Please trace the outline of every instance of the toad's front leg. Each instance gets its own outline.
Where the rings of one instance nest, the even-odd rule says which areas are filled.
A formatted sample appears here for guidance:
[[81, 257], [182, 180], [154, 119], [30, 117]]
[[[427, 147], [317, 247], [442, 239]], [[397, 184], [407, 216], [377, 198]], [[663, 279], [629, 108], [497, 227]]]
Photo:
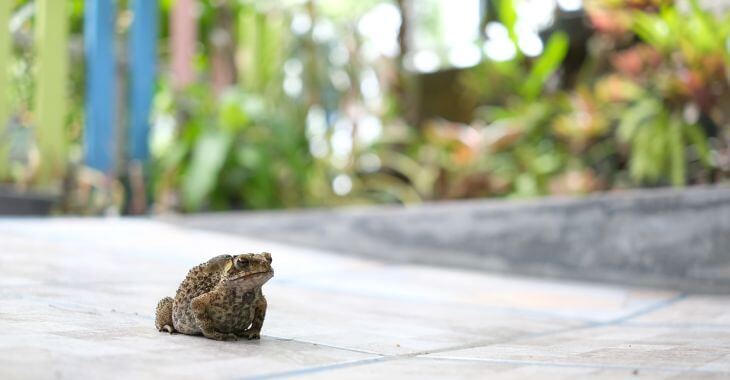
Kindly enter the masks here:
[[229, 333], [225, 333], [215, 330], [213, 326], [213, 321], [209, 316], [207, 310], [212, 298], [213, 293], [209, 292], [196, 297], [192, 301], [191, 306], [197, 325], [205, 337], [216, 340], [222, 340], [231, 341], [239, 339], [235, 334]]
[[260, 332], [262, 328], [266, 314], [267, 304], [266, 298], [262, 295], [259, 299], [255, 306], [254, 316], [253, 321], [250, 327], [244, 331], [237, 334], [239, 337], [243, 337], [250, 340], [260, 339]]

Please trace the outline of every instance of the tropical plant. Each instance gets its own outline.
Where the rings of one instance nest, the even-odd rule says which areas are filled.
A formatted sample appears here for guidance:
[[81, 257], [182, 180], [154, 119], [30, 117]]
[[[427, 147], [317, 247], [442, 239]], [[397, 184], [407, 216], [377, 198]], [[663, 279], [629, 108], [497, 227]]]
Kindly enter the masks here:
[[[511, 1], [498, 1], [499, 22], [506, 27], [518, 53], [506, 62], [486, 61], [464, 75], [464, 82], [484, 105], [474, 124], [460, 127], [475, 137], [477, 143], [456, 144], [456, 154], [441, 165], [450, 177], [458, 179], [451, 185], [461, 189], [458, 178], [467, 178], [470, 186], [480, 188], [479, 195], [533, 195], [553, 193], [580, 193], [617, 187], [715, 182], [727, 178], [730, 90], [728, 86], [728, 16], [718, 16], [705, 11], [692, 0], [689, 10], [681, 11], [670, 1], [643, 2], [601, 1], [587, 3], [587, 13], [596, 31], [589, 41], [593, 52], [582, 65], [575, 85], [568, 88], [557, 71], [565, 54], [563, 43], [553, 35], [543, 54], [533, 62], [520, 55], [516, 45], [515, 15]], [[468, 166], [458, 165], [464, 157], [472, 157]], [[472, 196], [463, 190], [458, 196]]]
[[[718, 17], [700, 8], [696, 1], [689, 1], [690, 8], [685, 12], [670, 4], [655, 4], [652, 11], [628, 9], [630, 23], [627, 32], [636, 35], [640, 42], [610, 56], [616, 74], [608, 79], [625, 88], [630, 85], [631, 90], [622, 94], [607, 117], [618, 122], [617, 136], [620, 142], [628, 144], [629, 174], [638, 183], [662, 183], [666, 181], [674, 185], [683, 185], [688, 182], [699, 183], [721, 179], [727, 175], [727, 167], [723, 168], [711, 156], [726, 155], [730, 122], [727, 110], [730, 105], [730, 84], [727, 71], [730, 66], [730, 56], [726, 43], [730, 37], [729, 16]], [[709, 141], [715, 141], [715, 153]]]

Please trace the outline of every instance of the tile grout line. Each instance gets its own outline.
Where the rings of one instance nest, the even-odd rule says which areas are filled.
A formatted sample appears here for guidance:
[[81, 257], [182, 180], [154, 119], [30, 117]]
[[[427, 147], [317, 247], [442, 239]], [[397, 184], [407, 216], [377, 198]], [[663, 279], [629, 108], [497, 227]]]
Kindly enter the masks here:
[[688, 297], [688, 293], [680, 293], [674, 296], [658, 302], [636, 311], [610, 321], [608, 324], [622, 324], [631, 320], [637, 317], [645, 315], [665, 308], [683, 300]]
[[[300, 376], [330, 370], [410, 358], [421, 357], [425, 355], [436, 353], [501, 344], [539, 337], [543, 337], [566, 332], [602, 327], [621, 324], [632, 319], [661, 309], [669, 306], [686, 298], [688, 295], [683, 293], [658, 302], [618, 318], [603, 322], [594, 322], [583, 325], [563, 328], [539, 333], [528, 334], [500, 341], [480, 341], [462, 345], [405, 354], [394, 355], [374, 354], [380, 357], [344, 362], [302, 369], [245, 378], [246, 379], [270, 379]], [[316, 344], [314, 343], [301, 341], [301, 343]], [[344, 348], [331, 347], [337, 349], [342, 349]]]
[[347, 351], [364, 354], [380, 356], [388, 356], [374, 351], [361, 350], [359, 349], [333, 345], [329, 344], [312, 341], [300, 339], [295, 337], [293, 338], [287, 338], [270, 335], [266, 334], [261, 334], [263, 336], [282, 341], [290, 341], [317, 346], [320, 346], [334, 349]]
[[435, 356], [433, 357], [419, 357], [418, 360], [434, 360], [453, 361], [476, 362], [481, 362], [497, 364], [513, 364], [531, 366], [547, 367], [568, 368], [606, 369], [644, 370], [650, 371], [673, 372], [688, 373], [686, 372], [697, 373], [718, 373], [718, 371], [706, 370], [695, 368], [667, 367], [663, 367], [643, 366], [639, 365], [635, 366], [607, 364], [592, 364], [556, 362], [550, 362], [531, 360], [505, 359], [491, 359], [460, 357], [445, 357]]
[[301, 369], [255, 376], [239, 378], [243, 380], [260, 380], [277, 379], [298, 376], [302, 376], [325, 371], [345, 368], [387, 361], [388, 357], [384, 356], [372, 357], [374, 358], [361, 359], [317, 366]]
[[730, 324], [722, 323], [682, 323], [660, 322], [633, 322], [629, 321], [621, 324], [620, 326], [632, 328], [658, 328], [681, 329], [699, 329], [712, 330], [717, 329], [730, 330]]
[[[446, 347], [438, 349], [421, 351], [394, 355], [389, 355], [374, 353], [377, 357], [337, 363], [301, 369], [242, 378], [244, 379], [271, 379], [292, 377], [305, 375], [330, 370], [390, 361], [419, 357], [423, 355], [484, 346], [495, 344], [507, 343], [515, 339], [507, 339], [500, 341], [481, 341], [455, 346]], [[541, 333], [529, 334], [519, 338], [528, 338], [559, 333], [571, 330], [572, 328], [565, 328]], [[291, 340], [303, 343], [316, 344], [310, 342], [300, 341], [293, 339]]]
[[[491, 345], [509, 343], [532, 338], [549, 336], [566, 332], [585, 330], [616, 325], [623, 325], [628, 321], [634, 318], [662, 309], [689, 297], [686, 293], [681, 293], [674, 296], [658, 302], [641, 309], [628, 314], [624, 316], [603, 322], [589, 323], [585, 325], [549, 331], [543, 333], [531, 334], [520, 336], [500, 342], [482, 345], [475, 345], [467, 348], [485, 347]], [[435, 353], [454, 350], [440, 350], [432, 352]], [[420, 358], [429, 358], [422, 355], [419, 355]], [[440, 359], [448, 359], [445, 357], [437, 357]], [[475, 360], [481, 360], [476, 357]], [[461, 349], [465, 348], [457, 348], [456, 350]]]

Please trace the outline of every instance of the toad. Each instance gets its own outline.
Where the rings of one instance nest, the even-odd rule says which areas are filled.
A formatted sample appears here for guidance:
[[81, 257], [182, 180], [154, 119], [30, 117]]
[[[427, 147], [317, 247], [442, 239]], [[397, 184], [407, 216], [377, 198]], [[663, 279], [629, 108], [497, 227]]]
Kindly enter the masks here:
[[249, 253], [234, 256], [228, 255], [217, 256], [191, 269], [179, 287], [174, 298], [166, 297], [159, 301], [156, 311], [155, 325], [159, 331], [176, 332], [191, 335], [202, 335], [208, 338], [218, 340], [259, 339], [267, 308], [267, 303], [261, 288], [274, 274], [271, 255], [267, 253], [255, 254]]

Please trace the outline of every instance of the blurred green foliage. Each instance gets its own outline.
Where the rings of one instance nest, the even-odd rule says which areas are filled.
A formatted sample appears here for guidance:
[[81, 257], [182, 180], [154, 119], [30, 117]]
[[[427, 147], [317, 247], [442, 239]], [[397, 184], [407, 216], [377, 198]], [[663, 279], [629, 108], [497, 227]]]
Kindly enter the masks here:
[[[515, 54], [502, 62], [485, 58], [477, 66], [460, 71], [459, 80], [469, 98], [478, 104], [473, 122], [465, 124], [436, 119], [412, 126], [403, 120], [411, 105], [405, 101], [418, 90], [419, 75], [403, 68], [408, 55], [372, 57], [371, 46], [357, 28], [363, 14], [382, 4], [403, 5], [389, 0], [350, 2], [322, 0], [318, 1], [202, 0], [199, 4], [197, 82], [183, 90], [174, 90], [166, 74], [160, 77], [153, 118], [152, 157], [143, 188], [127, 185], [125, 193], [144, 192], [156, 212], [305, 207], [381, 203], [409, 203], [433, 200], [480, 197], [529, 197], [550, 194], [576, 194], [636, 187], [727, 182], [730, 174], [730, 16], [703, 11], [694, 0], [682, 11], [670, 0], [585, 0], [585, 20], [588, 25], [587, 55], [574, 72], [565, 71], [575, 39], [558, 24], [543, 36], [543, 51], [535, 58], [520, 52], [519, 0], [494, 1], [495, 14], [488, 18], [506, 30]], [[36, 158], [32, 133], [33, 55], [25, 36], [32, 34], [33, 20], [30, 2], [15, 0], [16, 38], [11, 66], [12, 132], [11, 183], [32, 184]], [[72, 147], [69, 160], [77, 164], [67, 180], [66, 192], [81, 195], [69, 212], [97, 212], [110, 204], [123, 209], [120, 180], [109, 187], [105, 178], [80, 167], [83, 114], [83, 60], [77, 52], [83, 25], [83, 0], [72, 0], [70, 5], [72, 38], [71, 106], [67, 134]], [[222, 31], [235, 41], [236, 81], [219, 95], [210, 87], [215, 49], [213, 38]], [[174, 1], [163, 0], [161, 13], [160, 58], [163, 70], [169, 57], [169, 18]], [[125, 1], [120, 1], [117, 28], [121, 47], [131, 20]], [[225, 4], [236, 23], [232, 30], [222, 30], [217, 16]], [[427, 17], [418, 23], [437, 36], [440, 25]], [[96, 187], [112, 194], [90, 200]], [[481, 47], [489, 36], [473, 42]]]
[[[307, 197], [306, 190], [310, 173], [308, 169], [312, 162], [303, 130], [298, 131], [292, 128], [291, 113], [267, 106], [266, 100], [256, 95], [233, 90], [223, 95], [219, 101], [213, 101], [207, 94], [209, 89], [202, 87], [190, 87], [185, 95], [188, 100], [186, 111], [189, 115], [182, 124], [180, 131], [169, 144], [158, 147], [154, 174], [157, 199], [162, 200], [180, 190], [181, 204], [186, 210], [197, 210], [204, 206], [209, 209], [250, 208], [274, 208], [306, 204]], [[175, 112], [174, 95], [162, 92], [157, 98], [159, 111]]]
[[[519, 55], [506, 62], [486, 62], [464, 74], [464, 82], [484, 105], [476, 123], [461, 128], [471, 128], [479, 141], [459, 148], [471, 150], [468, 172], [484, 174], [489, 180], [480, 185], [482, 195], [505, 195], [530, 196], [554, 193], [571, 194], [638, 186], [693, 184], [726, 181], [730, 173], [727, 159], [730, 128], [728, 74], [729, 18], [704, 11], [692, 0], [690, 10], [681, 13], [671, 2], [595, 1], [587, 3], [587, 14], [596, 31], [587, 44], [593, 49], [581, 68], [578, 83], [571, 87], [557, 86], [546, 88], [552, 79], [560, 80], [555, 71], [565, 55], [565, 39], [553, 33], [542, 56], [531, 62]], [[515, 15], [510, 9], [510, 1], [500, 1], [499, 14], [515, 43], [515, 34], [511, 30]], [[461, 153], [449, 161], [452, 167], [457, 161]], [[469, 185], [451, 184], [457, 188]]]

